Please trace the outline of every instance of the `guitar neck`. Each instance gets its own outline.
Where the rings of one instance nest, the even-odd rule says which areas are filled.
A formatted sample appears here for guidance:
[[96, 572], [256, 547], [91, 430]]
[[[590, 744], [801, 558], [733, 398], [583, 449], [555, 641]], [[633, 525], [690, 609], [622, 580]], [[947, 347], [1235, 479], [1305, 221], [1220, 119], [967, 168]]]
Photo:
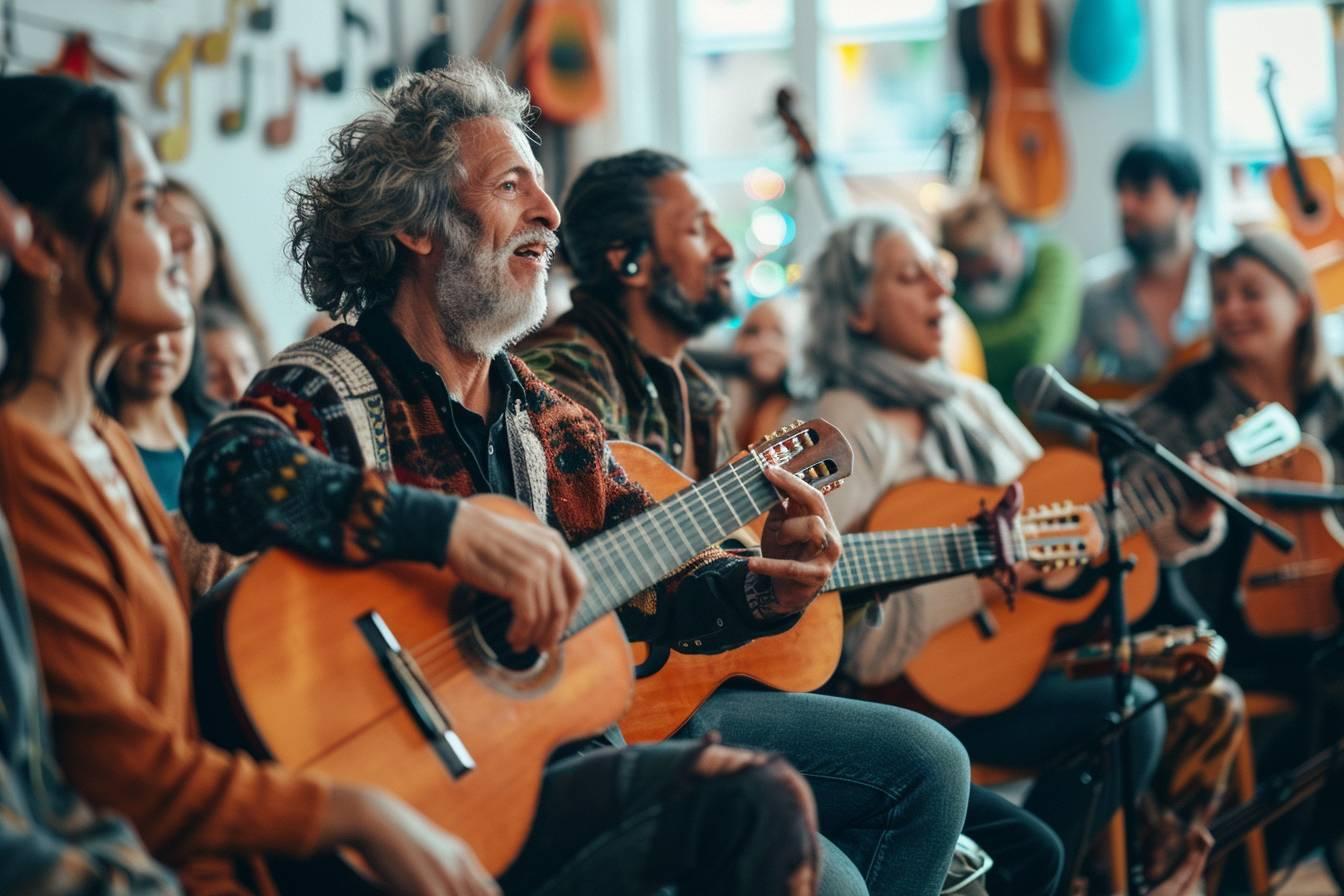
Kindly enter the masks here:
[[993, 542], [980, 526], [967, 524], [943, 528], [863, 533], [844, 536], [842, 553], [831, 577], [822, 589], [827, 591], [859, 589], [881, 585], [932, 580], [991, 569], [996, 561]]
[[752, 452], [706, 479], [589, 540], [575, 549], [575, 556], [591, 584], [565, 635], [570, 636], [647, 590], [692, 560], [695, 556], [771, 508], [778, 500], [778, 493], [764, 476], [762, 461]]
[[1318, 203], [1311, 193], [1302, 170], [1300, 161], [1286, 130], [1273, 89], [1273, 77], [1265, 82], [1264, 89], [1276, 127], [1284, 155], [1284, 162], [1300, 211], [1308, 215], [1315, 214], [1318, 209]]
[[[1155, 524], [1174, 518], [1179, 512], [1185, 498], [1182, 487], [1169, 472], [1146, 466], [1138, 474], [1122, 477], [1118, 489], [1118, 503], [1119, 519], [1117, 531], [1122, 541]], [[1222, 439], [1199, 453], [1207, 461], [1225, 468], [1239, 466]], [[1096, 518], [1106, 525], [1106, 504], [1104, 496], [1089, 505]]]
[[1321, 751], [1293, 770], [1270, 781], [1262, 783], [1251, 800], [1215, 818], [1208, 829], [1215, 843], [1207, 861], [1213, 862], [1234, 848], [1253, 830], [1273, 821], [1299, 804], [1321, 788], [1341, 765], [1344, 758], [1344, 742], [1338, 742]]

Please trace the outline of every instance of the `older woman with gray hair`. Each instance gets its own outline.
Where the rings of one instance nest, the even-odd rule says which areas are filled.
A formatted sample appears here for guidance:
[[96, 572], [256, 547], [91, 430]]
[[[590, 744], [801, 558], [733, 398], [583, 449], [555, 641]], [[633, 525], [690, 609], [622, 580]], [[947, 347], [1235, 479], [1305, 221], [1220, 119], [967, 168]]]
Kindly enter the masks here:
[[[805, 285], [814, 330], [805, 350], [805, 378], [817, 393], [815, 411], [847, 433], [855, 450], [851, 486], [830, 496], [832, 514], [841, 529], [853, 529], [887, 490], [916, 478], [933, 477], [973, 483], [1007, 485], [1042, 454], [1040, 447], [989, 384], [951, 369], [942, 357], [944, 327], [954, 275], [952, 258], [937, 249], [906, 213], [856, 218], [833, 232], [811, 267]], [[1016, 768], [1038, 768], [1098, 735], [1113, 704], [1109, 680], [1073, 681], [1048, 676], [1016, 707], [994, 716], [963, 720], [953, 728], [975, 761]], [[994, 584], [968, 576], [913, 588], [894, 600], [879, 601], [847, 624], [842, 674], [857, 686], [876, 686], [897, 679], [908, 661], [941, 629], [969, 618], [982, 606]], [[1086, 844], [1076, 842], [1090, 815], [1090, 794], [1071, 769], [1041, 773], [1025, 806], [1065, 840], [1065, 857], [1072, 860]], [[1132, 725], [1133, 781], [1145, 788], [1157, 764], [1166, 727], [1161, 710], [1148, 713]], [[1000, 871], [1012, 874], [1014, 864], [1033, 877], [1030, 883], [1018, 878], [1008, 890], [1050, 892], [1039, 880], [1040, 859], [985, 841]], [[1120, 804], [1119, 788], [1109, 781], [1100, 811], [1091, 817], [1092, 824], [1105, 819]], [[1212, 509], [1203, 505], [1188, 510], [1187, 531], [1208, 530]], [[1140, 704], [1156, 695], [1151, 683], [1138, 679], [1133, 688]], [[973, 794], [967, 827], [973, 837], [986, 838], [977, 828], [977, 796]], [[1040, 573], [1024, 565], [1017, 570], [1021, 583], [1039, 581]], [[1165, 545], [1169, 556], [1193, 547], [1178, 538]]]

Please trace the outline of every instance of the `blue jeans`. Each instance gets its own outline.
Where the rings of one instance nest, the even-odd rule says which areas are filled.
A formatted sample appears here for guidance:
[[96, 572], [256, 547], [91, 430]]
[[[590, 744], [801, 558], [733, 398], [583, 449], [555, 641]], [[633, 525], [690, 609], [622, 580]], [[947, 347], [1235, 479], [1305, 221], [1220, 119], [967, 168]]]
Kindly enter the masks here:
[[875, 896], [932, 896], [940, 891], [965, 817], [969, 786], [969, 765], [964, 747], [939, 723], [912, 712], [890, 706], [816, 694], [781, 693], [745, 687], [722, 688], [687, 722], [678, 736], [699, 736], [708, 730], [719, 730], [725, 743], [780, 753], [809, 781], [816, 799], [820, 831], [830, 844], [823, 844], [823, 894], [853, 893], [861, 883]]
[[[960, 721], [952, 728], [974, 761], [999, 766], [1035, 770], [1096, 738], [1105, 728], [1107, 715], [1114, 709], [1112, 683], [1108, 677], [1074, 682], [1057, 673], [1046, 674], [1020, 703], [996, 715]], [[1121, 803], [1118, 772], [1107, 769], [1096, 813], [1089, 813], [1093, 790], [1083, 781], [1084, 766], [1071, 766], [1046, 770], [1038, 775], [1024, 806], [1057, 833], [1065, 846], [1066, 870], [1087, 845], [1081, 841], [1086, 830], [1095, 835]], [[1147, 788], [1160, 759], [1166, 728], [1165, 712], [1160, 704], [1137, 718], [1130, 726], [1131, 772], [1136, 794]], [[1136, 705], [1143, 705], [1157, 695], [1152, 683], [1136, 678], [1131, 689]]]

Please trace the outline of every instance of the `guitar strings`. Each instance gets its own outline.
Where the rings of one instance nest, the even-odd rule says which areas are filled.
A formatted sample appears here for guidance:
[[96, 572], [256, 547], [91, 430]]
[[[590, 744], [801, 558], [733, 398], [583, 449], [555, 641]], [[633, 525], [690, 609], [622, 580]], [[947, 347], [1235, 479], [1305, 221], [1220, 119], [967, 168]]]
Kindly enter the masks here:
[[[593, 555], [591, 567], [611, 566], [622, 558], [617, 555], [617, 543], [624, 535], [629, 543], [622, 555], [626, 557], [632, 553], [644, 563], [632, 536], [637, 533], [649, 540], [645, 530], [655, 529], [660, 517], [674, 518], [691, 497], [697, 497], [714, 516], [713, 497], [707, 500], [702, 493], [711, 482], [718, 490], [723, 511], [733, 512], [733, 507], [719, 480], [732, 473], [755, 508], [759, 509], [738, 472], [741, 467], [753, 467], [751, 481], [764, 482], [762, 463], [756, 455], [749, 454], [741, 460], [726, 467], [702, 482], [675, 494], [574, 549], [582, 562], [584, 555]], [[495, 621], [510, 611], [507, 602], [502, 601], [474, 615], [470, 615], [428, 638], [404, 650], [418, 661], [436, 646], [442, 649], [475, 624]], [[601, 583], [584, 597], [584, 604], [595, 594], [602, 600], [601, 591], [610, 589]], [[657, 581], [662, 578], [645, 566], [645, 571]], [[686, 518], [694, 520], [693, 510], [685, 508]], [[625, 600], [637, 594], [640, 589], [635, 589]], [[712, 539], [704, 551], [720, 539]], [[695, 523], [702, 537], [708, 537]], [[616, 607], [602, 610], [602, 616]], [[584, 610], [582, 602], [576, 616]], [[671, 545], [663, 533], [664, 543]]]
[[[880, 540], [888, 542], [888, 550], [875, 556], [860, 543], [856, 564], [867, 562], [871, 570], [894, 569], [899, 562], [916, 565], [924, 560], [931, 560], [935, 547], [943, 552], [945, 564], [952, 565], [952, 556], [946, 550], [946, 541], [950, 534], [959, 556], [959, 563], [964, 564], [961, 554], [963, 549], [979, 564], [983, 558], [982, 531], [976, 526], [964, 525], [926, 530], [911, 530], [875, 533], [859, 533], [874, 544]], [[488, 621], [507, 611], [507, 605], [490, 606], [476, 617], [468, 617], [407, 650], [428, 679], [449, 676], [470, 666], [470, 662], [453, 650], [457, 643], [457, 637], [479, 621]]]

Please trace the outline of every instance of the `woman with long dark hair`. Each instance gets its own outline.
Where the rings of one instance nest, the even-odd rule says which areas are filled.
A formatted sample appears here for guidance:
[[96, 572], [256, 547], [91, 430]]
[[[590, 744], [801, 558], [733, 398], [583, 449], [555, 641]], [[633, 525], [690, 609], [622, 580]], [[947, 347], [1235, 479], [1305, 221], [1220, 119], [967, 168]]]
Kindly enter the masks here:
[[33, 240], [4, 289], [4, 335], [13, 349], [13, 360], [0, 378], [0, 506], [11, 520], [30, 603], [56, 735], [56, 752], [73, 784], [96, 805], [117, 810], [133, 821], [153, 853], [178, 871], [189, 892], [236, 893], [260, 884], [264, 871], [249, 855], [268, 852], [301, 856], [342, 845], [356, 848], [396, 891], [497, 893], [464, 844], [430, 825], [409, 807], [372, 789], [333, 783], [218, 750], [199, 739], [190, 684], [191, 651], [183, 578], [173, 530], [124, 431], [96, 409], [95, 396], [118, 355], [134, 344], [189, 325], [192, 311], [184, 270], [160, 216], [165, 180], [144, 133], [125, 117], [113, 93], [64, 78], [0, 77], [0, 176], [33, 220]]
[[175, 243], [184, 245], [184, 267], [193, 304], [199, 309], [219, 308], [239, 318], [246, 327], [259, 358], [263, 359], [269, 356], [267, 335], [237, 264], [217, 220], [197, 191], [185, 182], [169, 177], [165, 183], [163, 216]]

